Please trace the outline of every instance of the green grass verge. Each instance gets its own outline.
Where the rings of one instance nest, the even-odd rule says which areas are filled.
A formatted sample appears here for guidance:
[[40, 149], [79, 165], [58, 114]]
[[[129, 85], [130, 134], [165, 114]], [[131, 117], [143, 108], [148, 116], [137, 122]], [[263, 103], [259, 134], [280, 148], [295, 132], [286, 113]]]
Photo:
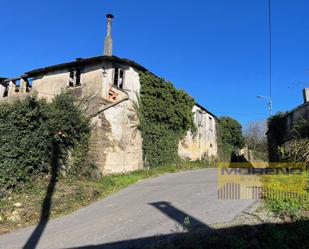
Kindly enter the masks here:
[[287, 174], [271, 175], [266, 176], [262, 177], [264, 188], [271, 190], [271, 194], [265, 194], [265, 200], [266, 206], [272, 211], [277, 214], [280, 218], [288, 220], [296, 220], [308, 217], [309, 203], [309, 199], [308, 186], [309, 176], [308, 172], [304, 172], [300, 174], [286, 175]]
[[[125, 174], [104, 176], [96, 180], [83, 179], [61, 178], [58, 180], [52, 199], [51, 218], [62, 216], [70, 213], [105, 197], [140, 180], [166, 173], [170, 173], [174, 172], [211, 167], [216, 165], [209, 162], [180, 162], [179, 164], [159, 167], [147, 170], [141, 170]], [[12, 231], [18, 228], [36, 224], [39, 220], [42, 205], [46, 192], [49, 181], [49, 177], [44, 177], [23, 185], [0, 199], [0, 234]], [[22, 207], [16, 207], [20, 203]]]

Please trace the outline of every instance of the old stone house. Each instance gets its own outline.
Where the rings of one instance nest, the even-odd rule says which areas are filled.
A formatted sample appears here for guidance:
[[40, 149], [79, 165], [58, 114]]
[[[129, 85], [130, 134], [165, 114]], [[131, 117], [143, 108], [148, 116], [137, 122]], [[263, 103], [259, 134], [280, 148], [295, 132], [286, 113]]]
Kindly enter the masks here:
[[[38, 98], [44, 98], [49, 101], [62, 92], [70, 91], [80, 99], [88, 99], [88, 110], [93, 115], [92, 122], [93, 129], [91, 138], [90, 161], [103, 173], [125, 172], [143, 168], [142, 147], [142, 139], [135, 127], [138, 122], [132, 103], [137, 100], [137, 95], [140, 89], [139, 72], [146, 72], [146, 68], [131, 60], [116, 57], [112, 55], [111, 23], [113, 15], [107, 15], [108, 22], [104, 50], [104, 55], [90, 58], [78, 58], [74, 61], [33, 70], [25, 73], [21, 77], [11, 78], [0, 78], [0, 101], [10, 102], [24, 98], [29, 95], [36, 94]], [[197, 131], [195, 136], [189, 130], [186, 137], [179, 144], [179, 156], [193, 160], [200, 159], [206, 156], [216, 156], [217, 152], [216, 125], [216, 117], [202, 106], [196, 104], [193, 109]]]
[[305, 120], [309, 121], [309, 88], [304, 88], [303, 93], [304, 103], [287, 112], [279, 117], [276, 121], [271, 123], [269, 126], [267, 133], [268, 144], [269, 156], [270, 161], [279, 161], [279, 156], [277, 148], [280, 146], [288, 145], [289, 141], [290, 141], [294, 138], [294, 134], [293, 130], [295, 126], [299, 122]]

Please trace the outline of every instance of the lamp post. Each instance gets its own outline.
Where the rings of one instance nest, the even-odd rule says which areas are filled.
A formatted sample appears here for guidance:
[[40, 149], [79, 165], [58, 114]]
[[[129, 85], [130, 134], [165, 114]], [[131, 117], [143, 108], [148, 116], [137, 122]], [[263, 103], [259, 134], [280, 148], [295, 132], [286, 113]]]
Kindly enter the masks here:
[[271, 97], [261, 96], [259, 95], [255, 97], [258, 97], [256, 98], [263, 99], [267, 99], [268, 100], [268, 104], [267, 104], [269, 109], [270, 115], [271, 117], [272, 113], [272, 98]]

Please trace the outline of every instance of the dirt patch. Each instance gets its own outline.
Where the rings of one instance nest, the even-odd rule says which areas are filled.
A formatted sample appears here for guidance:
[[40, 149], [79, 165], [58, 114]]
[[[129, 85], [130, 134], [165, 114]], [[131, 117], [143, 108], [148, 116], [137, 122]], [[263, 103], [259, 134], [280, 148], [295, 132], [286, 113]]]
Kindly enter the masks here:
[[249, 225], [256, 225], [269, 223], [278, 224], [284, 223], [285, 221], [281, 219], [276, 215], [272, 212], [265, 208], [265, 204], [262, 201], [258, 201], [245, 210], [231, 222], [227, 223], [216, 224], [212, 226], [212, 227], [216, 229], [219, 228], [225, 228], [234, 226]]

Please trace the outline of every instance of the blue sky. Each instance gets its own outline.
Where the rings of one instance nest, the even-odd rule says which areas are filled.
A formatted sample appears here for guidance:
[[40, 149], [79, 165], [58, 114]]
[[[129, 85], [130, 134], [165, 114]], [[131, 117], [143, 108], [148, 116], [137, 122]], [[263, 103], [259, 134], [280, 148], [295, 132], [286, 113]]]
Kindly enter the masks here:
[[[104, 37], [106, 30], [106, 13], [110, 12], [115, 15], [112, 33], [114, 44], [114, 55], [131, 59], [136, 61], [157, 75], [172, 81], [176, 87], [184, 89], [189, 93], [201, 104], [219, 116], [226, 115], [236, 118], [245, 126], [248, 121], [265, 119], [268, 115], [266, 101], [257, 99], [255, 95], [268, 95], [268, 33], [267, 0], [193, 0], [189, 1], [181, 0], [58, 0], [50, 1], [34, 0], [14, 0], [1, 2], [0, 76], [12, 77], [17, 76], [28, 70], [73, 60], [78, 57], [90, 57], [102, 54]], [[288, 110], [302, 103], [302, 88], [309, 85], [300, 82], [309, 80], [309, 0], [272, 0], [273, 44], [273, 92], [274, 112]]]

